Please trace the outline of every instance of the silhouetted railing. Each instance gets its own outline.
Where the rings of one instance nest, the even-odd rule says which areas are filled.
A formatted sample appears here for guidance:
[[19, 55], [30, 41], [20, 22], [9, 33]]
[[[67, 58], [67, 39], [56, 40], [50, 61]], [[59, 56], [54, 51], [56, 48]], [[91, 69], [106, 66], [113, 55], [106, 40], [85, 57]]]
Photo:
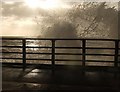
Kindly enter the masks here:
[[[36, 60], [40, 61], [40, 59], [43, 63], [43, 61], [47, 61], [51, 62], [51, 65], [54, 66], [56, 65], [56, 61], [65, 62], [65, 61], [69, 62], [73, 61], [74, 62], [82, 63], [79, 65], [83, 66], [87, 66], [89, 62], [97, 63], [101, 62], [104, 66], [104, 63], [112, 63], [114, 67], [119, 67], [120, 65], [120, 40], [116, 39], [70, 39], [66, 38], [60, 39], [62, 38], [58, 39], [50, 38], [51, 39], [43, 38], [14, 38], [4, 37], [1, 39], [2, 43], [2, 54], [3, 54], [1, 58], [3, 59], [2, 63], [6, 63], [5, 62], [4, 60], [9, 61], [8, 59], [17, 60], [22, 60], [22, 62], [20, 62], [23, 66], [24, 69], [28, 63], [27, 60]], [[66, 41], [67, 44], [67, 41], [72, 41], [70, 42], [78, 41], [80, 42], [80, 46], [71, 46], [67, 45], [63, 46], [62, 45], [66, 44], [65, 43], [60, 45], [60, 46], [56, 46], [56, 43], [59, 41]], [[69, 58], [67, 59], [61, 58], [57, 58], [55, 57], [60, 55], [75, 56], [79, 56], [82, 58], [80, 59], [73, 59]], [[104, 60], [99, 60], [100, 58], [96, 59], [98, 60], [93, 60], [94, 58], [92, 60], [88, 58], [89, 56], [91, 57], [93, 56], [97, 56], [95, 57], [101, 56], [113, 58], [113, 60], [106, 59]], [[49, 44], [44, 46], [40, 45], [43, 43], [37, 43], [37, 45], [35, 45], [36, 43], [33, 44], [29, 46], [30, 41], [37, 41], [35, 40], [40, 41], [49, 41]], [[81, 50], [81, 52], [80, 53], [66, 52], [64, 50], [64, 53], [58, 52], [55, 50], [60, 50], [62, 49], [68, 50], [72, 49], [76, 49], [77, 51]], [[43, 56], [41, 55], [46, 55], [46, 57], [50, 55], [50, 58], [33, 58], [34, 56], [34, 55]], [[50, 49], [50, 52], [42, 52], [35, 50], [34, 49]], [[95, 53], [99, 50], [101, 50], [104, 52], [102, 53]], [[15, 54], [18, 55], [14, 57], [9, 55]], [[33, 49], [33, 50], [30, 51], [26, 49]], [[33, 56], [27, 57], [29, 54]], [[104, 45], [105, 43], [109, 43], [105, 46]], [[6, 57], [7, 54], [10, 57]], [[13, 49], [11, 52], [10, 49]], [[91, 53], [89, 53], [89, 49], [90, 51]], [[9, 44], [14, 43], [11, 45]], [[102, 43], [102, 44], [99, 43], [103, 42]], [[19, 56], [20, 54], [21, 56], [21, 57]], [[109, 51], [104, 51], [107, 50]], [[11, 63], [10, 61], [9, 63]], [[13, 63], [15, 63], [14, 61]], [[14, 50], [15, 49], [17, 50]], [[107, 52], [109, 53], [106, 53]]]

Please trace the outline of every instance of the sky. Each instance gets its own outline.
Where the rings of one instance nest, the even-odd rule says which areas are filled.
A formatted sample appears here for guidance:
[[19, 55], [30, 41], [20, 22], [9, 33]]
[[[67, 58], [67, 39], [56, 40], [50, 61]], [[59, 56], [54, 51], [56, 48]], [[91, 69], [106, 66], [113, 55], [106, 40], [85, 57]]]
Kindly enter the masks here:
[[[67, 3], [64, 2], [73, 2], [73, 0], [59, 0], [61, 1], [57, 0], [39, 0], [41, 2], [38, 2], [38, 0], [29, 0], [30, 1], [26, 0], [1, 0], [0, 2], [1, 2], [0, 6], [1, 10], [1, 20], [2, 22], [0, 24], [0, 36], [31, 36], [38, 35], [38, 29], [37, 24], [35, 20], [35, 18], [38, 14], [38, 8], [42, 9], [41, 10], [40, 13], [44, 15], [48, 14], [50, 13], [47, 13], [43, 10], [47, 10], [45, 11], [52, 9], [58, 9], [58, 7], [61, 7], [67, 9], [65, 8], [70, 8], [70, 5]], [[117, 4], [118, 3], [113, 3], [116, 2], [117, 2], [117, 0], [107, 0], [105, 1], [109, 1], [109, 6], [116, 6]], [[87, 1], [88, 0], [84, 0], [74, 0], [74, 2]], [[88, 1], [97, 1], [95, 0], [89, 0]], [[102, 0], [97, 0], [99, 1], [101, 1]], [[111, 2], [113, 1], [114, 1], [115, 2]]]

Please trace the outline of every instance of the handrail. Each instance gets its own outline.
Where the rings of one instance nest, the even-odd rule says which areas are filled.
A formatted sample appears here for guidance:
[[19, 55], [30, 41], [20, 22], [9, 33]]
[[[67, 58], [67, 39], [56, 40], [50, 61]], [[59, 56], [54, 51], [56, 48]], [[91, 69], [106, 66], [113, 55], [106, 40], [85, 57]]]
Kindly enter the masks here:
[[109, 39], [95, 38], [43, 38], [31, 37], [33, 38], [25, 37], [7, 37], [3, 36], [2, 38], [1, 36], [2, 40], [9, 40], [7, 39], [12, 40], [24, 40], [22, 39], [31, 40], [85, 40], [83, 39], [88, 40], [96, 40], [103, 41], [101, 40], [106, 41], [114, 41], [118, 40], [119, 42], [120, 39]]
[[[12, 54], [10, 53], [15, 54], [22, 54], [22, 58], [14, 57], [16, 58], [2, 57], [2, 59], [22, 59], [23, 69], [25, 69], [27, 64], [26, 61], [27, 60], [42, 60], [51, 61], [51, 63], [53, 67], [55, 66], [55, 62], [58, 61], [82, 61], [82, 66], [86, 66], [86, 62], [113, 62], [115, 67], [118, 67], [119, 62], [120, 63], [119, 59], [120, 53], [119, 55], [120, 45], [119, 47], [120, 43], [120, 40], [118, 39], [94, 39], [80, 38], [82, 39], [78, 38], [73, 38], [75, 39], [71, 38], [19, 38], [19, 37], [17, 38], [13, 37], [15, 38], [7, 37], [2, 37], [1, 41], [2, 40], [4, 43], [4, 40], [20, 40], [21, 42], [21, 46], [4, 46], [3, 44], [2, 48], [15, 48], [20, 49], [21, 47], [22, 51], [21, 52], [15, 51], [12, 52], [4, 51], [1, 53], [6, 54], [7, 53]], [[71, 47], [73, 46], [69, 47], [69, 46], [64, 47], [60, 46], [56, 46], [56, 41], [60, 41], [59, 40], [63, 41], [64, 40], [76, 40], [74, 41], [78, 40], [81, 41], [82, 45], [83, 46], [77, 47]], [[99, 41], [108, 42], [113, 42], [114, 46], [114, 47], [110, 48], [112, 47], [87, 47], [86, 43], [89, 41], [97, 41], [99, 44]], [[51, 42], [51, 46], [30, 46], [26, 45], [26, 44], [28, 40], [47, 40]], [[114, 60], [113, 61], [109, 60], [106, 61], [102, 60], [88, 60], [87, 61], [86, 56], [109, 56], [114, 57]], [[59, 56], [57, 55], [75, 55], [80, 56], [78, 55], [82, 56], [82, 59], [81, 60], [77, 59], [79, 60], [73, 59], [56, 59], [55, 55]], [[98, 50], [114, 50], [114, 53], [110, 54], [104, 53], [101, 54], [95, 53], [96, 54], [92, 53], [88, 53], [85, 51], [90, 49], [91, 50], [97, 49]], [[37, 58], [28, 58], [25, 56], [29, 54], [38, 54], [42, 55], [43, 54], [47, 55], [51, 55], [51, 59]], [[27, 48], [38, 48], [51, 49], [51, 52], [47, 53], [49, 52], [27, 52]], [[62, 53], [64, 52], [60, 53], [56, 52], [57, 49], [61, 50], [62, 49], [75, 49], [83, 51], [80, 53], [67, 53], [69, 52]]]

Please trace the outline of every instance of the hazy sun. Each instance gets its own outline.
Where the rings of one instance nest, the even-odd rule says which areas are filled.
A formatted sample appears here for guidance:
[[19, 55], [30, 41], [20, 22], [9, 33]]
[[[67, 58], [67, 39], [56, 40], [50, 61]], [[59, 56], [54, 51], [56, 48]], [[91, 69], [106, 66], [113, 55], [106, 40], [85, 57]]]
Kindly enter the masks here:
[[62, 6], [63, 8], [63, 4], [64, 3], [60, 2], [60, 0], [25, 0], [25, 2], [29, 7], [33, 8], [37, 8], [50, 9], [58, 8]]
[[48, 8], [58, 8], [60, 3], [61, 2], [59, 2], [56, 0], [46, 0], [42, 6], [40, 7], [45, 8], [47, 9]]

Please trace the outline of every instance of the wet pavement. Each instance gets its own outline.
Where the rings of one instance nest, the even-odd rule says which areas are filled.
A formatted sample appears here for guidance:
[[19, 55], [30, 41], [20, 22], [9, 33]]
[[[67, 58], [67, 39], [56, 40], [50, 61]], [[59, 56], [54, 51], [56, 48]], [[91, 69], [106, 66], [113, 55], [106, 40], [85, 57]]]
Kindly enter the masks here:
[[92, 91], [93, 92], [104, 92], [102, 91], [111, 92], [120, 92], [120, 73], [118, 72], [115, 73], [111, 68], [110, 71], [102, 71], [104, 70], [96, 71], [92, 71], [95, 69], [88, 69], [88, 71], [79, 69], [74, 69], [71, 67], [72, 68], [55, 69], [54, 73], [51, 69], [46, 69], [35, 67], [33, 67], [33, 66], [28, 68], [23, 71], [22, 68], [8, 67], [3, 67], [2, 76], [3, 80], [2, 84], [3, 90], [1, 91], [6, 92], [26, 92], [30, 91], [34, 92], [38, 91], [39, 92], [45, 90], [49, 91], [54, 90], [75, 90], [83, 92], [83, 91], [86, 92]]

